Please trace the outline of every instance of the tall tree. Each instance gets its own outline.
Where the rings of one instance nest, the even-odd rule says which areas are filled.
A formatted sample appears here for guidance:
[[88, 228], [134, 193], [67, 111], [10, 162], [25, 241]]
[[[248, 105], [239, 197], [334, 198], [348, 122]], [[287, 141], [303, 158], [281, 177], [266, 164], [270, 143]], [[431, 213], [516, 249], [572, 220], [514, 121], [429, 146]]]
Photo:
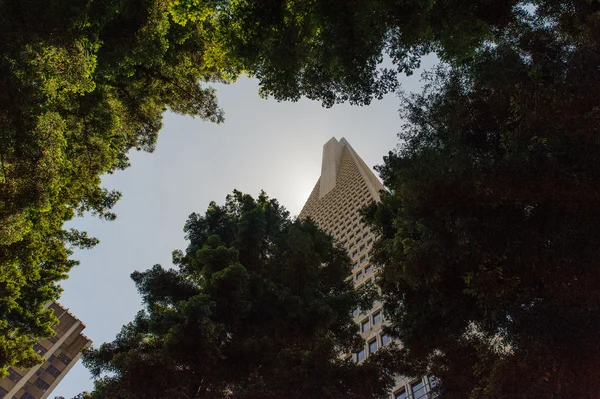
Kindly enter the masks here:
[[600, 11], [598, 3], [588, 3], [588, 8], [574, 9], [570, 30], [557, 31], [554, 20], [534, 18], [512, 28], [497, 45], [482, 50], [469, 66], [455, 69], [441, 68], [430, 75], [424, 93], [408, 97], [404, 116], [408, 119], [400, 149], [386, 157], [380, 173], [389, 191], [383, 194], [381, 204], [371, 206], [366, 215], [381, 237], [376, 246], [375, 259], [383, 267], [380, 281], [391, 331], [405, 345], [394, 354], [395, 371], [409, 375], [435, 374], [441, 378], [440, 390], [443, 398], [596, 398], [600, 389], [600, 344], [598, 338], [600, 327], [600, 233], [599, 187], [600, 183]]
[[276, 200], [269, 200], [263, 193], [256, 199], [236, 191], [227, 198], [226, 206], [210, 205], [204, 216], [192, 214], [184, 227], [189, 244], [185, 252], [175, 251], [173, 257], [176, 269], [165, 269], [158, 265], [144, 272], [133, 272], [132, 277], [143, 298], [145, 309], [119, 333], [115, 340], [87, 353], [83, 361], [97, 380], [91, 398], [282, 398], [385, 398], [391, 381], [373, 361], [358, 365], [340, 355], [355, 351], [364, 344], [351, 313], [358, 305], [368, 306], [367, 294], [353, 290], [350, 262], [343, 249], [334, 246], [331, 237], [317, 229], [311, 222], [292, 220]]
[[100, 188], [100, 176], [128, 166], [127, 152], [131, 149], [153, 151], [165, 109], [219, 123], [223, 118], [213, 91], [204, 83], [229, 77], [227, 69], [203, 58], [208, 45], [201, 25], [183, 25], [173, 22], [166, 2], [154, 0], [76, 1], [7, 0], [0, 4], [0, 375], [6, 373], [6, 365], [13, 365], [26, 368], [42, 359], [30, 348], [37, 338], [52, 335], [51, 326], [57, 319], [43, 306], [60, 295], [59, 282], [77, 262], [69, 258], [73, 247], [91, 247], [97, 242], [82, 232], [63, 230], [63, 223], [87, 211], [109, 220], [116, 216], [109, 211], [121, 194]]

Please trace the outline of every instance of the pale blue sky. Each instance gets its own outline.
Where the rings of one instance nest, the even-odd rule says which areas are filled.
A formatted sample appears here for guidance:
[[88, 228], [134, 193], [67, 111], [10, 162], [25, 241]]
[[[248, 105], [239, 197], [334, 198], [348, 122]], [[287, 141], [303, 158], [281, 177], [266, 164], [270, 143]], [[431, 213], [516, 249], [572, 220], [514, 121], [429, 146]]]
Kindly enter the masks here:
[[[97, 345], [113, 339], [123, 324], [131, 320], [141, 306], [140, 299], [129, 276], [133, 270], [144, 270], [158, 263], [169, 268], [171, 264], [171, 251], [186, 247], [182, 227], [191, 212], [203, 213], [211, 200], [222, 204], [226, 195], [236, 189], [256, 196], [262, 188], [271, 197], [276, 198], [294, 215], [298, 214], [320, 174], [322, 145], [331, 137], [345, 137], [369, 167], [381, 163], [384, 155], [398, 145], [397, 134], [403, 124], [398, 115], [400, 100], [393, 93], [365, 108], [342, 104], [326, 110], [317, 102], [302, 100], [296, 103], [280, 103], [259, 98], [257, 81], [244, 78], [231, 85], [218, 87], [219, 102], [226, 114], [226, 122], [220, 125], [167, 113], [155, 153], [131, 153], [132, 168], [103, 178], [104, 187], [121, 191], [123, 196], [115, 208], [118, 218], [112, 222], [103, 222], [88, 216], [75, 221], [73, 225], [100, 239], [100, 244], [92, 250], [77, 252], [74, 257], [82, 263], [72, 271], [69, 279], [63, 283], [64, 292], [60, 302], [87, 325], [84, 332]], [[70, 397], [93, 386], [89, 373], [79, 361], [51, 395]], [[419, 72], [402, 81], [405, 91], [420, 91]], [[435, 57], [425, 57], [423, 67], [429, 70], [435, 61]]]

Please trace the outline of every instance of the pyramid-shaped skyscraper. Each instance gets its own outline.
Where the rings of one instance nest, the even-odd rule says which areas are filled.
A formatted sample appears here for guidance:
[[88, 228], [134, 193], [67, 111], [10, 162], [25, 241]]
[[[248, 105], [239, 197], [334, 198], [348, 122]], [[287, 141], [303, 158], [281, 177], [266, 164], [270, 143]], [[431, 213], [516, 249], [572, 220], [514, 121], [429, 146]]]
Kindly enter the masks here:
[[[309, 218], [316, 223], [318, 227], [332, 235], [336, 241], [345, 248], [353, 263], [353, 280], [355, 288], [374, 283], [376, 271], [370, 261], [370, 253], [375, 237], [368, 227], [361, 222], [360, 211], [367, 204], [380, 201], [380, 191], [384, 189], [383, 185], [345, 139], [338, 140], [332, 137], [324, 146], [321, 175], [300, 214], [299, 218]], [[390, 337], [383, 333], [384, 318], [380, 303], [376, 303], [370, 311], [365, 313], [354, 312], [355, 321], [359, 324], [361, 333], [365, 341], [364, 347], [360, 352], [345, 355], [356, 362], [361, 362], [373, 353], [390, 342]], [[398, 377], [396, 385], [390, 394], [391, 399], [423, 399], [430, 398], [430, 389], [433, 379], [427, 377], [412, 379]]]

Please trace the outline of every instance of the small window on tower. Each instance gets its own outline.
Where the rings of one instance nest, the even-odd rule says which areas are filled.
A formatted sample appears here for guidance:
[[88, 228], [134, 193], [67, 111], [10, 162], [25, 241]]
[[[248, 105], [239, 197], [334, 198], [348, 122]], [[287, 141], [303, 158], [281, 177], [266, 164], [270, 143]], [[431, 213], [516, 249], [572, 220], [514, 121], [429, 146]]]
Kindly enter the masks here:
[[394, 399], [406, 399], [408, 398], [406, 392], [407, 391], [403, 388], [395, 393], [394, 394]]
[[391, 341], [391, 337], [387, 334], [383, 334], [381, 338], [382, 342], [382, 346], [384, 346], [390, 343]]
[[63, 353], [62, 353], [58, 356], [58, 360], [59, 360], [66, 365], [68, 365], [71, 361], [71, 359]]
[[51, 365], [49, 365], [46, 370], [46, 372], [47, 372], [54, 377], [58, 377], [61, 373], [62, 372], [55, 367]]
[[11, 368], [9, 368], [9, 374], [7, 378], [13, 382], [15, 382], [15, 383], [21, 380], [22, 376], [15, 371]]
[[382, 321], [382, 316], [381, 311], [379, 311], [373, 314], [373, 324], [376, 325], [381, 323]]
[[368, 318], [361, 323], [361, 332], [367, 332], [370, 328], [370, 322]]
[[368, 345], [369, 349], [369, 354], [372, 354], [376, 352], [378, 348], [377, 340], [375, 339], [371, 341], [370, 341]]
[[360, 362], [364, 360], [365, 358], [365, 351], [364, 349], [362, 350], [361, 351], [357, 353], [357, 362]]
[[411, 387], [413, 398], [418, 399], [425, 398], [426, 392], [425, 386], [423, 381], [424, 380], [420, 379], [412, 383], [411, 382]]
[[34, 385], [38, 388], [43, 391], [46, 391], [50, 386], [47, 382], [40, 378], [39, 378], [35, 381]]

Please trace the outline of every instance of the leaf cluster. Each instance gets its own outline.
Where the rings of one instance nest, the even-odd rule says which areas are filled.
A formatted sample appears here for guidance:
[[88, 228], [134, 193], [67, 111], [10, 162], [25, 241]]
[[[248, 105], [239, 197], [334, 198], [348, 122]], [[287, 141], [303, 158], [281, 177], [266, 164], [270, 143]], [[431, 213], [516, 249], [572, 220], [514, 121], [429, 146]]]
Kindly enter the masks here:
[[263, 193], [256, 199], [235, 191], [221, 207], [212, 202], [204, 216], [192, 213], [184, 228], [189, 244], [186, 251], [174, 251], [175, 269], [165, 269], [158, 265], [144, 272], [134, 272], [132, 277], [143, 299], [145, 307], [132, 322], [125, 326], [114, 340], [86, 353], [84, 362], [97, 380], [93, 398], [278, 398], [282, 397], [301, 398], [385, 398], [391, 379], [380, 373], [378, 365], [369, 361], [359, 366], [341, 356], [364, 345], [351, 315], [361, 299], [348, 278], [352, 267], [343, 249], [333, 246], [331, 237], [320, 231], [310, 222], [290, 219], [284, 208]]
[[424, 93], [405, 97], [407, 121], [399, 150], [388, 155], [379, 170], [389, 191], [383, 194], [381, 203], [370, 207], [365, 214], [381, 237], [376, 246], [375, 259], [382, 266], [381, 286], [391, 331], [405, 346], [395, 354], [395, 371], [408, 375], [433, 374], [441, 378], [441, 397], [502, 398], [595, 398], [600, 390], [600, 379], [591, 371], [600, 368], [599, 324], [600, 244], [599, 225], [600, 144], [598, 140], [600, 115], [600, 24], [598, 3], [574, 2], [572, 8], [561, 10], [560, 18], [547, 17], [553, 9], [540, 7], [539, 14], [512, 26], [496, 44], [482, 48], [468, 65], [452, 68], [440, 67], [428, 75]]
[[111, 209], [121, 194], [100, 187], [100, 176], [129, 166], [127, 154], [131, 149], [152, 151], [162, 124], [162, 114], [167, 109], [218, 123], [223, 120], [222, 111], [218, 108], [214, 92], [206, 83], [224, 80], [216, 64], [206, 66], [203, 55], [207, 46], [201, 26], [182, 26], [172, 20], [167, 3], [153, 0], [69, 1], [24, 0], [20, 1], [3, 1], [0, 6], [0, 374], [6, 373], [7, 364], [26, 368], [42, 360], [30, 347], [38, 339], [52, 334], [51, 326], [57, 320], [43, 305], [59, 297], [61, 289], [58, 284], [78, 262], [69, 258], [74, 247], [89, 248], [98, 242], [82, 232], [64, 230], [63, 224], [77, 215], [89, 212], [107, 220], [116, 218]]

